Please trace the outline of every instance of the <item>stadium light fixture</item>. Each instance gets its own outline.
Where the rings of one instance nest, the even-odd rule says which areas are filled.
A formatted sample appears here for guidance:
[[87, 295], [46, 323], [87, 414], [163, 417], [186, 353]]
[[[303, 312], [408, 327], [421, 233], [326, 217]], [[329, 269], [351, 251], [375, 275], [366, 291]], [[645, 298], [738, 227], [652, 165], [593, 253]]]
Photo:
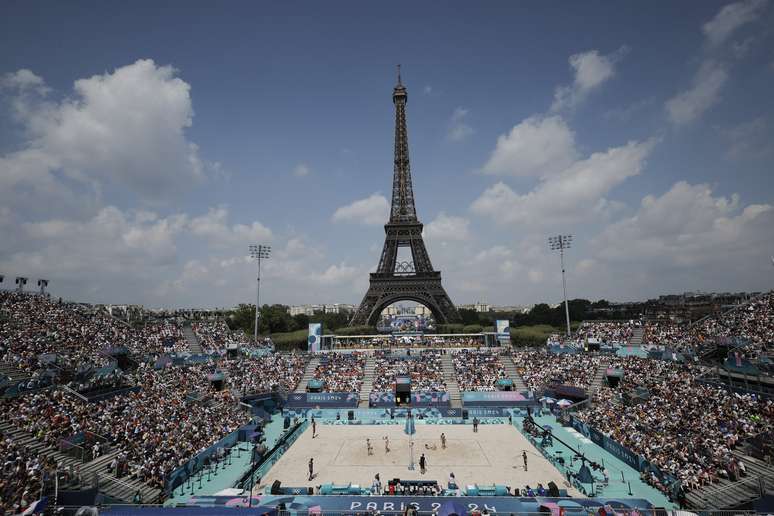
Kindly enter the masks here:
[[548, 238], [549, 246], [552, 251], [558, 250], [560, 253], [561, 268], [564, 299], [566, 320], [566, 331], [568, 338], [571, 333], [568, 303], [567, 298], [565, 273], [564, 258], [564, 250], [571, 247], [573, 236], [571, 235], [556, 235]]
[[260, 299], [260, 282], [261, 260], [270, 258], [271, 250], [271, 246], [252, 244], [248, 246], [249, 252], [251, 258], [257, 259], [258, 265], [257, 287], [255, 319], [254, 338], [255, 343], [257, 344], [259, 319]]

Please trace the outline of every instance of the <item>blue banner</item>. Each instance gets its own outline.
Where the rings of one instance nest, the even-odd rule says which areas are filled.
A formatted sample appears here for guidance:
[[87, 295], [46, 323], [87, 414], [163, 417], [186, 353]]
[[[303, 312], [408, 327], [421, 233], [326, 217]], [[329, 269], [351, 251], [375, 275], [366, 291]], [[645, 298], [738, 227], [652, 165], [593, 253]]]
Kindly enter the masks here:
[[420, 392], [411, 392], [411, 402], [412, 406], [450, 406], [450, 398], [447, 392], [420, 391]]
[[292, 393], [288, 395], [286, 406], [291, 407], [315, 407], [342, 408], [357, 407], [359, 400], [359, 393], [347, 393], [333, 392], [331, 393]]
[[380, 408], [387, 408], [394, 407], [396, 402], [394, 393], [390, 392], [371, 392], [369, 396], [369, 403], [371, 407]]
[[498, 341], [501, 346], [510, 344], [510, 335], [509, 320], [496, 320], [496, 332]]
[[[486, 510], [490, 513], [539, 513], [541, 509], [563, 508], [568, 511], [576, 510], [581, 513], [595, 513], [606, 504], [619, 509], [652, 509], [654, 505], [644, 499], [634, 498], [567, 498], [492, 496], [433, 497], [419, 496], [357, 496], [351, 495], [329, 496], [305, 496], [261, 495], [253, 497], [252, 504], [256, 514], [262, 514], [282, 503], [291, 514], [307, 515], [316, 512], [364, 513], [369, 512], [398, 513], [411, 506], [421, 513], [442, 512], [443, 505], [452, 503], [467, 513]], [[189, 504], [207, 508], [220, 507], [246, 507], [249, 500], [245, 497], [199, 496], [190, 498]], [[146, 512], [124, 512], [122, 507], [116, 514], [149, 514]], [[176, 513], [185, 514], [185, 508], [175, 508]]]
[[322, 323], [309, 323], [308, 330], [309, 328], [308, 345], [308, 351], [313, 352], [320, 352], [320, 347], [322, 335]]
[[492, 391], [488, 392], [470, 391], [462, 392], [462, 401], [464, 406], [526, 406], [534, 403], [534, 400], [530, 400], [520, 393], [515, 391]]

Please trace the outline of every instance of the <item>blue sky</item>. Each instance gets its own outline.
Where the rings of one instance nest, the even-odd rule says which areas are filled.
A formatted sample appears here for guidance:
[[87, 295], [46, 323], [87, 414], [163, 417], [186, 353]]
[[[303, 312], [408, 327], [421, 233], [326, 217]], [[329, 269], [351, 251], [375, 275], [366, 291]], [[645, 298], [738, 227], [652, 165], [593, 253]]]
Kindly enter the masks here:
[[408, 122], [415, 195], [431, 256], [454, 302], [529, 303], [559, 300], [558, 257], [549, 254], [545, 238], [558, 233], [576, 234], [576, 245], [568, 254], [568, 287], [570, 296], [627, 300], [686, 290], [762, 290], [772, 288], [774, 241], [773, 159], [774, 9], [768, 0], [734, 2], [551, 2], [427, 3], [297, 2], [165, 3], [5, 2], [0, 12], [0, 274], [50, 278], [53, 292], [77, 300], [174, 306], [226, 306], [253, 299], [255, 267], [245, 256], [248, 242], [271, 243], [275, 253], [264, 269], [262, 294], [267, 302], [358, 302], [367, 287], [367, 274], [377, 265], [391, 183], [395, 63], [401, 63], [409, 95]]

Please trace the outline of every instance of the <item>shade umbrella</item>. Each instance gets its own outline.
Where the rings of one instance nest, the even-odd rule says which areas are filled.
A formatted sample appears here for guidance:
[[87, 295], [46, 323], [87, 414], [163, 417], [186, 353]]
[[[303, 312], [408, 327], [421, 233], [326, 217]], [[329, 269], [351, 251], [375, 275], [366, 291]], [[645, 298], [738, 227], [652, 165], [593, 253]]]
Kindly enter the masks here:
[[574, 404], [573, 403], [573, 402], [569, 400], [565, 399], [562, 399], [556, 402], [557, 406], [562, 407], [567, 407]]
[[540, 402], [544, 402], [547, 404], [551, 404], [556, 403], [557, 400], [551, 397], [547, 396], [544, 396], [540, 398], [539, 399]]

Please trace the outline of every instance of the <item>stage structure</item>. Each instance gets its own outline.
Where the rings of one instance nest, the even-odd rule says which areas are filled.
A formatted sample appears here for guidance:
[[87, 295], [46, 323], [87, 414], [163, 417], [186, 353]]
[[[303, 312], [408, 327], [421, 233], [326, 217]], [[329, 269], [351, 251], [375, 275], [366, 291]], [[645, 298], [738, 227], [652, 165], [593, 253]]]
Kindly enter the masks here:
[[[350, 322], [350, 326], [367, 325], [376, 326], [383, 309], [397, 301], [415, 301], [429, 308], [438, 324], [460, 321], [459, 314], [441, 283], [441, 272], [434, 270], [422, 237], [423, 224], [419, 222], [416, 214], [409, 160], [406, 114], [407, 92], [401, 81], [400, 70], [398, 66], [398, 81], [393, 92], [395, 112], [394, 172], [390, 218], [385, 227], [386, 238], [377, 271], [370, 274], [370, 287]], [[398, 261], [399, 248], [408, 248], [411, 253], [411, 261]]]

